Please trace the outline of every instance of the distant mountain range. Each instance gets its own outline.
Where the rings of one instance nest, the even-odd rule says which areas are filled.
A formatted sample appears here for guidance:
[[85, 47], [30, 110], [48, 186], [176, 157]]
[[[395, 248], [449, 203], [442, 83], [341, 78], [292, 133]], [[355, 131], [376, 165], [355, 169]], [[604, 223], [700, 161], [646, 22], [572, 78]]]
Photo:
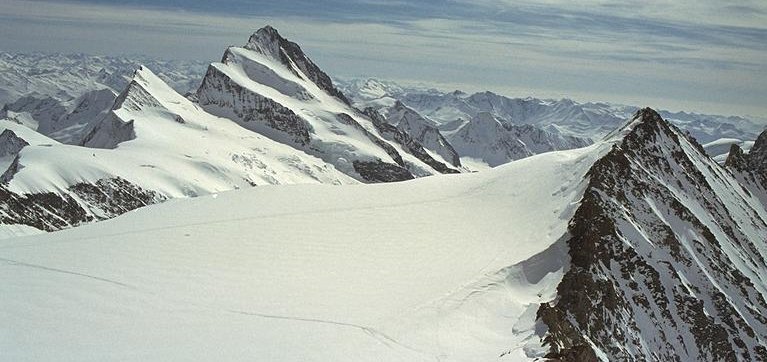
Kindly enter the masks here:
[[[459, 90], [446, 92], [431, 88], [417, 87], [409, 87], [389, 81], [369, 78], [365, 79], [341, 79], [338, 86], [357, 104], [367, 106], [373, 105], [384, 106], [399, 101], [426, 117], [440, 124], [449, 124], [458, 120], [467, 121], [482, 112], [487, 112], [506, 122], [518, 125], [529, 124], [553, 133], [558, 133], [596, 140], [607, 134], [640, 108], [639, 106], [628, 106], [599, 102], [581, 103], [568, 99], [512, 98], [490, 92], [483, 92], [468, 94]], [[708, 143], [724, 138], [752, 141], [767, 125], [767, 121], [760, 119], [749, 119], [737, 116], [724, 116], [682, 112], [671, 112], [662, 110], [658, 112], [675, 125], [688, 132], [701, 143]]]
[[415, 89], [373, 79], [336, 83], [296, 44], [268, 26], [255, 31], [242, 46], [227, 47], [222, 58], [201, 71], [195, 64], [149, 63], [124, 76], [130, 62], [106, 57], [5, 55], [0, 84], [6, 103], [0, 112], [0, 238], [0, 322], [0, 351], [11, 360], [105, 359], [431, 361], [767, 361], [767, 132], [756, 122], [737, 117], [661, 112], [648, 108], [571, 101], [510, 98], [488, 92], [472, 94]]
[[[28, 203], [17, 202], [1, 222], [11, 226], [10, 236], [22, 225], [39, 230], [52, 230], [113, 216], [130, 209], [171, 198], [192, 196], [261, 184], [391, 182], [438, 174], [477, 171], [541, 153], [584, 147], [605, 137], [638, 109], [631, 106], [529, 98], [511, 98], [488, 92], [471, 94], [410, 87], [374, 79], [355, 79], [335, 82], [304, 54], [299, 45], [282, 38], [276, 30], [268, 26], [253, 34], [244, 46], [227, 48], [221, 61], [208, 65], [206, 72], [201, 63], [71, 55], [18, 54], [0, 53], [0, 93], [7, 102], [0, 110], [0, 118], [5, 131], [2, 181], [7, 193], [20, 200], [41, 197], [56, 201], [52, 212], [60, 217], [51, 222], [42, 210], [30, 210]], [[748, 151], [761, 130], [757, 122], [738, 117], [660, 112], [662, 116], [698, 140], [717, 162], [724, 163], [733, 144]], [[82, 190], [120, 196], [123, 201], [100, 200]]]
[[[395, 82], [369, 78], [336, 79], [335, 87], [359, 109], [370, 108], [384, 112], [398, 101], [440, 130], [445, 138], [481, 113], [488, 112], [506, 127], [527, 125], [534, 126], [539, 138], [549, 140], [540, 145], [530, 145], [511, 132], [513, 140], [498, 140], [494, 142], [515, 145], [491, 155], [484, 151], [490, 162], [483, 160], [483, 152], [473, 150], [461, 155], [474, 169], [482, 168], [548, 150], [572, 148], [582, 144], [584, 140], [596, 140], [605, 135], [640, 107], [600, 103], [580, 103], [567, 99], [554, 100], [530, 98], [512, 98], [490, 92], [468, 94], [461, 91], [446, 92], [431, 88], [407, 86]], [[7, 103], [5, 117], [24, 123], [50, 123], [48, 118], [64, 116], [76, 107], [91, 109], [94, 117], [106, 107], [92, 102], [109, 102], [105, 92], [86, 93], [108, 89], [117, 94], [128, 84], [134, 70], [142, 64], [182, 95], [196, 92], [207, 66], [206, 62], [162, 60], [138, 57], [126, 58], [102, 56], [0, 52], [0, 106]], [[693, 136], [721, 163], [726, 158], [728, 145], [733, 143], [745, 146], [746, 151], [756, 137], [767, 125], [766, 120], [660, 110], [661, 115]], [[66, 121], [58, 122], [61, 129], [88, 123], [87, 115], [78, 117], [67, 116], [70, 123], [77, 123], [65, 127]], [[70, 143], [65, 133], [57, 138]], [[81, 104], [83, 99], [93, 99], [89, 103]], [[568, 139], [559, 135], [577, 137]]]
[[32, 96], [36, 98], [51, 98], [61, 101], [68, 101], [79, 97], [88, 91], [104, 89], [109, 89], [118, 94], [130, 81], [133, 72], [142, 65], [150, 68], [173, 88], [183, 94], [196, 89], [207, 66], [208, 62], [168, 60], [159, 60], [140, 56], [124, 57], [99, 56], [80, 54], [8, 53], [0, 51], [0, 108], [5, 104], [11, 103], [24, 96]]

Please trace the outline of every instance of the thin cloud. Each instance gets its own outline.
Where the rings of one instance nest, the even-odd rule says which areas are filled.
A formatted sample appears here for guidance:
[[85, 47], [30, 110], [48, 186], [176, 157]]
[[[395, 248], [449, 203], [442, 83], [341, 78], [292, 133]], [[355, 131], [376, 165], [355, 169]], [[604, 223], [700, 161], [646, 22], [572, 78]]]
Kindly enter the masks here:
[[23, 51], [81, 52], [113, 55], [143, 54], [155, 57], [208, 60], [217, 60], [227, 45], [243, 44], [250, 32], [268, 23], [276, 26], [283, 34], [300, 43], [319, 64], [335, 76], [374, 75], [385, 78], [460, 85], [468, 89], [489, 89], [521, 96], [605, 96], [596, 100], [631, 102], [646, 99], [662, 107], [734, 114], [752, 113], [767, 114], [762, 101], [767, 98], [765, 66], [767, 59], [765, 4], [743, 2], [737, 6], [722, 6], [712, 0], [692, 3], [656, 1], [641, 5], [623, 1], [591, 1], [585, 6], [562, 2], [430, 0], [416, 2], [371, 0], [351, 2], [337, 0], [272, 2], [258, 1], [231, 1], [227, 2], [189, 1], [182, 3], [188, 10], [166, 7], [147, 7], [151, 0], [131, 0], [121, 7], [108, 0], [81, 2], [7, 0], [0, 3], [0, 49]]

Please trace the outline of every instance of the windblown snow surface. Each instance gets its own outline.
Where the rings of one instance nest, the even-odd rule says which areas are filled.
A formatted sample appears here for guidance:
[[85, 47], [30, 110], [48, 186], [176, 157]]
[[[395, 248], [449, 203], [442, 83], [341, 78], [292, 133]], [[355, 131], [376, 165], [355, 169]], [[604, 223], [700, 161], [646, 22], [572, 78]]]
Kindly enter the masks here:
[[585, 185], [584, 176], [594, 161], [610, 148], [605, 142], [581, 149], [540, 154], [481, 173], [424, 178], [400, 183], [368, 185], [297, 185], [265, 186], [188, 199], [178, 199], [133, 211], [111, 220], [53, 233], [0, 241], [0, 351], [6, 360], [110, 360], [423, 361], [531, 360], [546, 353], [539, 340], [546, 328], [535, 323], [539, 303], [552, 300], [568, 259], [564, 239]]

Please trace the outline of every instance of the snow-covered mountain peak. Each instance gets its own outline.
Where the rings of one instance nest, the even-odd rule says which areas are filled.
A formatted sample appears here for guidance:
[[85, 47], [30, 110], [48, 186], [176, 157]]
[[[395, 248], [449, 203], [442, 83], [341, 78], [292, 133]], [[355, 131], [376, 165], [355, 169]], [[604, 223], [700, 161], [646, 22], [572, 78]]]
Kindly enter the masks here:
[[[397, 118], [406, 118], [410, 120], [415, 119], [419, 119], [419, 121], [432, 126], [436, 127], [438, 125], [433, 121], [424, 117], [411, 108], [407, 106], [397, 99], [392, 106], [385, 110], [388, 118], [396, 114], [400, 117]], [[391, 124], [397, 125], [399, 119], [394, 124], [390, 118], [389, 120]]]
[[135, 72], [130, 82], [117, 98], [112, 109], [115, 110], [122, 108], [126, 108], [135, 111], [139, 111], [145, 107], [161, 107], [160, 102], [152, 94], [153, 89], [166, 92], [171, 88], [150, 70], [144, 66], [140, 66]]
[[376, 108], [385, 107], [390, 107], [396, 101], [395, 97], [405, 93], [409, 90], [395, 82], [382, 80], [374, 78], [355, 78], [353, 79], [336, 79], [335, 84], [344, 94], [351, 99], [358, 108], [363, 109], [367, 107], [372, 107]]
[[613, 146], [588, 172], [589, 183], [574, 218], [570, 222], [571, 239], [567, 242], [570, 250], [571, 265], [558, 288], [558, 301], [553, 305], [543, 305], [538, 314], [550, 329], [546, 341], [552, 348], [551, 358], [582, 361], [615, 360], [637, 361], [642, 360], [761, 360], [767, 358], [767, 321], [762, 316], [766, 314], [764, 248], [767, 215], [756, 193], [748, 191], [729, 173], [707, 156], [699, 144], [651, 109], [645, 108], [638, 111], [614, 138], [601, 144]]
[[87, 91], [109, 88], [117, 93], [125, 87], [137, 67], [142, 63], [152, 69], [169, 84], [183, 94], [199, 85], [199, 77], [204, 74], [205, 64], [198, 61], [162, 60], [143, 57], [122, 58], [94, 55], [70, 54], [10, 53], [0, 52], [0, 105], [14, 102], [23, 96], [34, 95], [38, 98], [52, 97], [59, 101], [66, 101], [77, 98]]
[[284, 38], [272, 28], [265, 28], [256, 32], [244, 47], [231, 47], [227, 49], [222, 63], [212, 63], [196, 94], [199, 106], [210, 113], [233, 120], [243, 127], [322, 159], [361, 181], [374, 182], [402, 180], [442, 172], [455, 172], [424, 150], [417, 140], [381, 123], [376, 124], [367, 116], [352, 106], [327, 75], [303, 53], [299, 45]]
[[[450, 143], [441, 133], [433, 121], [422, 116], [399, 101], [396, 101], [391, 107], [383, 107], [382, 110], [386, 118], [386, 122], [395, 127], [404, 133], [409, 135], [424, 147], [439, 156], [446, 162], [458, 167], [461, 167], [460, 157]], [[368, 112], [378, 112], [369, 107]]]
[[[662, 118], [658, 112], [649, 107], [638, 109], [625, 127], [622, 137], [624, 145], [630, 145], [634, 148], [654, 148], [658, 147], [658, 143], [662, 141], [663, 137], [667, 137], [675, 143], [680, 143], [679, 136], [683, 134], [680, 130], [673, 131], [671, 127], [675, 128], [672, 124]], [[693, 145], [700, 146], [694, 140], [689, 139], [688, 142], [695, 142]], [[701, 155], [705, 156], [705, 152]]]
[[297, 76], [302, 79], [306, 78], [331, 95], [345, 103], [350, 104], [347, 98], [338, 90], [334, 86], [330, 77], [325, 73], [310, 59], [305, 54], [299, 45], [281, 36], [277, 30], [268, 25], [254, 32], [243, 49], [254, 51], [272, 60], [279, 62]]
[[637, 110], [622, 126], [605, 136], [604, 140], [620, 141], [627, 137], [630, 134], [640, 125], [645, 124], [656, 125], [660, 123], [666, 124], [667, 123], [660, 115], [657, 111], [649, 107], [645, 107]]
[[549, 132], [530, 125], [518, 125], [512, 124], [491, 112], [479, 111], [468, 122], [464, 122], [454, 131], [446, 132], [447, 138], [459, 154], [468, 158], [464, 163], [471, 163], [481, 168], [481, 164], [492, 167], [514, 160], [545, 152], [583, 147], [591, 143], [590, 140]]
[[288, 42], [286, 39], [282, 37], [276, 29], [269, 25], [268, 25], [260, 29], [259, 29], [251, 35], [245, 48], [256, 51], [262, 54], [270, 56], [276, 59], [280, 59], [282, 46]]
[[658, 112], [653, 109], [649, 107], [645, 107], [636, 111], [631, 120], [640, 120], [643, 122], [664, 122], [664, 121]]

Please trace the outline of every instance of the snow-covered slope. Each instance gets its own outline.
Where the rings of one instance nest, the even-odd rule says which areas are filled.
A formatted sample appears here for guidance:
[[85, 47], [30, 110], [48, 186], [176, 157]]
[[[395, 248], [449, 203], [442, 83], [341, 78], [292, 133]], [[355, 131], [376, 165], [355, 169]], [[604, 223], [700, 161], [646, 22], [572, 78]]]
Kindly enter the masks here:
[[704, 144], [702, 144], [707, 154], [713, 159], [721, 164], [725, 162], [732, 146], [736, 145], [746, 152], [754, 145], [754, 141], [748, 141], [732, 138], [723, 138]]
[[425, 118], [410, 108], [397, 101], [390, 107], [383, 107], [378, 110], [383, 113], [387, 123], [395, 126], [403, 132], [408, 134], [419, 142], [427, 149], [437, 154], [442, 159], [454, 166], [461, 167], [460, 156], [444, 136], [440, 132], [435, 122]]
[[[9, 121], [0, 121], [2, 128], [10, 129], [29, 144], [18, 152], [3, 176], [2, 192], [9, 194], [3, 201], [3, 207], [14, 211], [0, 216], [1, 224], [22, 224], [49, 231], [114, 216], [137, 207], [171, 198], [193, 196], [257, 185], [291, 183], [319, 183], [340, 184], [357, 182], [318, 158], [297, 151], [291, 147], [243, 129], [233, 121], [208, 114], [195, 104], [174, 91], [148, 69], [141, 68], [115, 102], [112, 110], [92, 125], [84, 140], [86, 147], [62, 144], [28, 128]], [[15, 198], [21, 201], [9, 205]], [[31, 199], [44, 198], [33, 203]]]
[[767, 361], [767, 304], [764, 299], [767, 294], [767, 211], [756, 195], [746, 190], [733, 175], [707, 156], [701, 146], [649, 109], [641, 109], [629, 125], [612, 137], [620, 140], [607, 154], [594, 164], [588, 174], [589, 183], [569, 228], [571, 236], [567, 241], [571, 263], [557, 290], [557, 302], [544, 304], [539, 311], [539, 317], [549, 330], [546, 341], [552, 350], [551, 357], [575, 361], [674, 361]]
[[[767, 361], [767, 264], [767, 210], [757, 196], [743, 188], [734, 174], [706, 156], [701, 146], [649, 109], [642, 109], [625, 125], [591, 147], [536, 155], [478, 173], [425, 178], [400, 183], [344, 186], [304, 185], [258, 187], [153, 205], [107, 221], [55, 233], [0, 241], [0, 350], [12, 360], [151, 360], [416, 361], [554, 360], [565, 361]], [[147, 91], [188, 122], [188, 104]], [[142, 106], [156, 109], [154, 123], [173, 124], [173, 116], [159, 117], [165, 112], [141, 98]], [[135, 139], [119, 144], [114, 152], [139, 142], [147, 133], [135, 121]], [[144, 73], [135, 83], [150, 80]]]
[[515, 160], [527, 157], [532, 155], [557, 150], [563, 150], [583, 147], [589, 144], [590, 140], [550, 133], [529, 125], [516, 126], [500, 120], [490, 113], [486, 112], [481, 112], [455, 130], [444, 132], [448, 140], [469, 167], [480, 168], [484, 165], [494, 167]]
[[334, 87], [329, 77], [323, 72], [303, 53], [298, 45], [281, 37], [274, 28], [268, 26], [255, 32], [244, 47], [231, 47], [227, 49], [221, 62], [211, 64], [197, 94], [198, 103], [208, 112], [235, 120], [244, 127], [318, 157], [359, 180], [368, 182], [395, 181], [440, 173], [430, 165], [434, 159], [424, 160], [411, 154], [404, 145], [387, 140], [368, 117], [351, 106], [343, 94]]
[[135, 70], [142, 64], [157, 72], [157, 74], [179, 92], [184, 93], [192, 90], [199, 85], [200, 77], [204, 74], [206, 62], [161, 60], [139, 57], [126, 58], [77, 54], [10, 53], [0, 51], [0, 107], [7, 103], [11, 103], [24, 96], [30, 95], [39, 98], [53, 98], [60, 101], [67, 101], [76, 98], [89, 91], [107, 88], [117, 93], [126, 86]]
[[70, 144], [79, 144], [91, 126], [102, 118], [111, 110], [116, 97], [115, 93], [109, 89], [104, 88], [87, 92], [79, 97], [66, 101], [60, 101], [50, 97], [44, 98], [38, 98], [34, 96], [26, 96], [4, 106], [0, 111], [0, 119], [6, 119], [24, 125], [60, 142]]
[[402, 86], [394, 82], [371, 78], [352, 78], [350, 79], [336, 79], [336, 85], [346, 95], [351, 96], [353, 101], [364, 107], [364, 102], [378, 100], [388, 97], [397, 96], [405, 93], [410, 89]]
[[767, 125], [763, 119], [749, 119], [737, 116], [731, 116], [711, 115], [687, 112], [680, 112], [658, 111], [662, 117], [681, 129], [689, 133], [700, 143], [708, 143], [719, 139], [728, 138], [733, 138], [745, 140], [754, 140]]
[[267, 27], [253, 34], [246, 48], [228, 48], [223, 62], [212, 64], [197, 94], [187, 97], [180, 95], [146, 67], [141, 67], [117, 97], [108, 89], [93, 90], [71, 100], [25, 96], [3, 108], [1, 126], [10, 131], [3, 140], [8, 151], [2, 158], [1, 190], [6, 195], [0, 205], [8, 211], [0, 219], [1, 225], [23, 225], [40, 230], [50, 231], [112, 217], [138, 207], [172, 198], [194, 196], [257, 185], [316, 183], [340, 184], [404, 180], [433, 174], [458, 172], [403, 131], [381, 122], [373, 122], [370, 116], [350, 106], [344, 96], [334, 88], [329, 77], [304, 55], [296, 44], [283, 39], [273, 28]]
[[565, 261], [562, 241], [581, 193], [585, 172], [602, 151], [593, 148], [540, 155], [506, 165], [491, 172], [425, 178], [401, 183], [331, 187], [304, 185], [254, 188], [193, 199], [173, 200], [132, 212], [115, 219], [46, 235], [0, 242], [0, 348], [11, 360], [247, 360], [300, 361], [461, 361], [494, 360], [503, 354], [511, 362], [543, 356], [535, 320], [538, 303], [551, 300]]

